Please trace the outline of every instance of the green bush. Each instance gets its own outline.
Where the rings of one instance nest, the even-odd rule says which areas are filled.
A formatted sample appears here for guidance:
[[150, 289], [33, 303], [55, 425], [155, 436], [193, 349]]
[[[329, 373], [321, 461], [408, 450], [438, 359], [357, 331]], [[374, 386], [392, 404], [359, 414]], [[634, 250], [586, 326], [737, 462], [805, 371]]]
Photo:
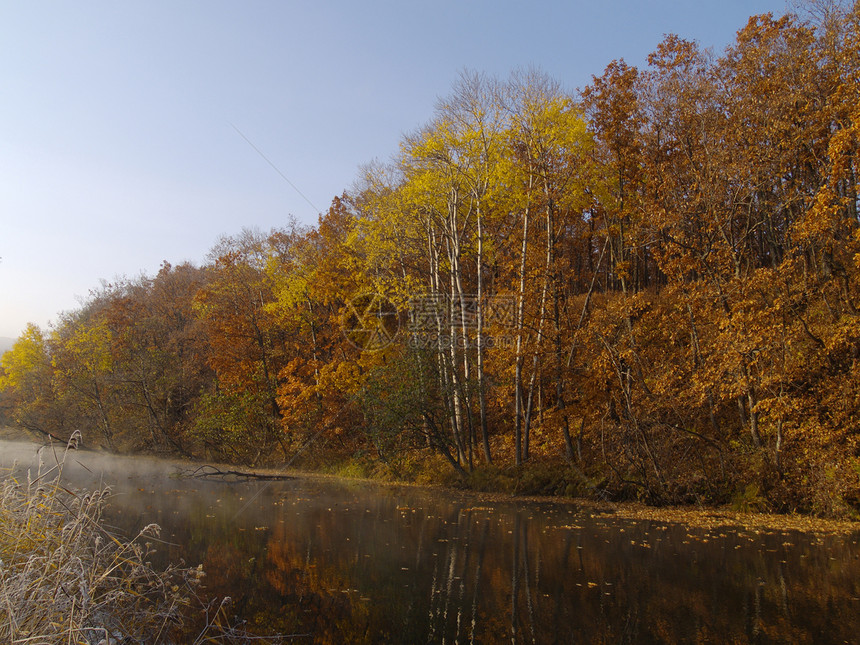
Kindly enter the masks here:
[[768, 508], [768, 503], [765, 497], [762, 496], [760, 488], [758, 484], [753, 483], [745, 486], [744, 490], [738, 490], [732, 498], [731, 506], [733, 510], [746, 513], [757, 512], [765, 512]]

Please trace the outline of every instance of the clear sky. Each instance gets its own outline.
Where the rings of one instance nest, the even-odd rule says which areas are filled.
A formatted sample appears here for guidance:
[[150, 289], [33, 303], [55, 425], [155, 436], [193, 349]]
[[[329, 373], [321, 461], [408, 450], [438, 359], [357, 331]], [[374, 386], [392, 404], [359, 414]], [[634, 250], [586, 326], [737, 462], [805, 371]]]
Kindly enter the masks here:
[[[721, 53], [752, 13], [785, 12], [785, 0], [510, 1], [498, 0], [189, 1], [0, 1], [0, 336], [17, 337], [29, 321], [46, 329], [61, 311], [74, 309], [102, 279], [155, 273], [162, 261], [202, 263], [219, 236], [254, 226], [264, 231], [284, 225], [291, 215], [308, 225], [357, 179], [359, 165], [395, 154], [402, 135], [425, 124], [438, 97], [446, 95], [464, 68], [504, 78], [515, 68], [538, 67], [572, 91], [585, 86], [616, 57], [640, 66], [666, 33], [675, 33]], [[279, 176], [247, 139], [299, 190]]]

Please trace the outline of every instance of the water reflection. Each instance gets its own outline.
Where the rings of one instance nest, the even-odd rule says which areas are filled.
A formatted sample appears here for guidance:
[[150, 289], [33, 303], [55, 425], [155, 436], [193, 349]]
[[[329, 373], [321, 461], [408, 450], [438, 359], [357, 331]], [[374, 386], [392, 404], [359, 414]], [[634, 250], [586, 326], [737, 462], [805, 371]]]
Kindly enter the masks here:
[[851, 643], [860, 629], [860, 566], [857, 537], [817, 537], [811, 534], [720, 529], [689, 529], [680, 525], [618, 519], [558, 504], [511, 504], [482, 502], [468, 496], [403, 487], [390, 488], [303, 478], [291, 482], [226, 484], [169, 478], [172, 468], [160, 463], [154, 476], [142, 460], [126, 460], [119, 464], [86, 463], [88, 470], [76, 465], [67, 473], [80, 485], [104, 479], [115, 486], [107, 520], [131, 534], [152, 520], [162, 525], [167, 543], [155, 557], [204, 564], [208, 594], [232, 597], [231, 612], [258, 633], [308, 634], [295, 642], [334, 643], [715, 643]]

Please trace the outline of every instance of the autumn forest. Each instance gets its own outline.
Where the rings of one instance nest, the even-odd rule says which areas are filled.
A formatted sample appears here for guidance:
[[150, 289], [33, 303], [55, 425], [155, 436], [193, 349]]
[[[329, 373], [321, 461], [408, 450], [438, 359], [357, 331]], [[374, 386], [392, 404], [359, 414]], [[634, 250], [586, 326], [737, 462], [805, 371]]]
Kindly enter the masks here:
[[436, 105], [433, 119], [404, 137], [390, 161], [369, 164], [312, 228], [291, 221], [268, 233], [250, 229], [222, 238], [202, 265], [164, 263], [158, 273], [105, 283], [48, 330], [31, 325], [3, 357], [0, 372], [0, 423], [65, 440], [77, 429], [89, 444], [126, 452], [168, 453], [246, 465], [272, 465], [505, 491], [639, 500], [654, 504], [730, 504], [749, 509], [856, 517], [860, 511], [860, 219], [857, 187], [860, 131], [860, 8], [818, 3], [807, 15], [753, 16], [726, 51], [713, 53], [673, 34], [658, 44], [642, 70], [616, 60], [586, 87], [571, 93], [538, 69], [517, 71], [504, 80], [466, 71]]

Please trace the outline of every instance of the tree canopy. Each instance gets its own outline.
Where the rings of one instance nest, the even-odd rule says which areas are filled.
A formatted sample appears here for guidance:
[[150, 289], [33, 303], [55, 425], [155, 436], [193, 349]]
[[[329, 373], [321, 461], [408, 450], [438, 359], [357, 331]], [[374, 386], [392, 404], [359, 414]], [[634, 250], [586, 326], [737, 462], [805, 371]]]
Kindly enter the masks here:
[[108, 447], [213, 456], [241, 463], [300, 463], [316, 467], [349, 461], [405, 478], [445, 468], [477, 483], [476, 472], [530, 477], [535, 491], [636, 498], [654, 502], [725, 502], [753, 490], [770, 508], [839, 514], [860, 512], [860, 226], [857, 185], [860, 114], [860, 8], [829, 4], [819, 13], [753, 16], [719, 57], [674, 34], [659, 42], [643, 70], [615, 60], [584, 89], [572, 93], [538, 70], [521, 70], [502, 80], [466, 71], [437, 105], [430, 121], [404, 137], [393, 159], [364, 167], [353, 189], [336, 198], [314, 228], [291, 223], [270, 232], [247, 230], [219, 242], [203, 267], [164, 264], [158, 274], [106, 285], [49, 331], [30, 326], [1, 361], [2, 412], [9, 421], [35, 432], [63, 437], [78, 429]]

